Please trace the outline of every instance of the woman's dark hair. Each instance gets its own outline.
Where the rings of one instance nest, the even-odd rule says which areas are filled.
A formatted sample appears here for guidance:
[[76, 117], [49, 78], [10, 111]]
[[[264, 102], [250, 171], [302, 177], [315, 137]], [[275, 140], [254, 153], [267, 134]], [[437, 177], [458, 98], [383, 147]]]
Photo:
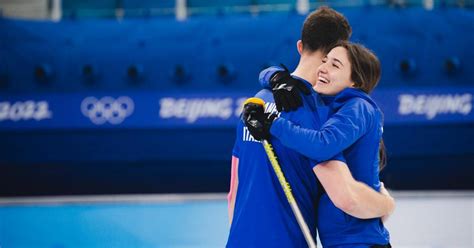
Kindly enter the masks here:
[[351, 64], [351, 78], [355, 85], [353, 86], [362, 90], [367, 93], [371, 93], [371, 92], [377, 85], [380, 79], [381, 75], [381, 67], [380, 62], [376, 55], [371, 51], [362, 45], [345, 41], [340, 41], [333, 47], [338, 47], [340, 46], [346, 49], [349, 61]]
[[383, 138], [381, 138], [379, 146], [379, 171], [383, 170], [387, 164], [387, 160], [386, 149]]

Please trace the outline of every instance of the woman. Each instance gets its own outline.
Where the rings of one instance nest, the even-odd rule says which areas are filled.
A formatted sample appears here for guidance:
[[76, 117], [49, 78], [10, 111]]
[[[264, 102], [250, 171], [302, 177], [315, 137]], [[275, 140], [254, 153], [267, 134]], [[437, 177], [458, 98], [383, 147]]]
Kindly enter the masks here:
[[[324, 100], [330, 108], [330, 117], [320, 130], [314, 130], [302, 128], [283, 118], [278, 118], [271, 124], [270, 133], [286, 146], [295, 150], [308, 157], [318, 161], [324, 161], [342, 151], [352, 176], [358, 181], [365, 183], [377, 191], [381, 189], [381, 184], [379, 180], [379, 171], [385, 162], [385, 156], [382, 138], [383, 124], [383, 114], [376, 104], [368, 94], [376, 87], [380, 78], [380, 62], [374, 54], [361, 45], [345, 42], [337, 44], [327, 55], [323, 60], [323, 64], [317, 69], [318, 79], [314, 89], [319, 93], [326, 96]], [[323, 247], [389, 247], [389, 233], [384, 227], [381, 218], [361, 219], [348, 215], [334, 205], [328, 194], [324, 194], [320, 199], [318, 214], [318, 229]], [[316, 174], [326, 173], [323, 163], [313, 168]], [[337, 182], [324, 182], [324, 176], [318, 176], [323, 185], [328, 184], [337, 184]]]

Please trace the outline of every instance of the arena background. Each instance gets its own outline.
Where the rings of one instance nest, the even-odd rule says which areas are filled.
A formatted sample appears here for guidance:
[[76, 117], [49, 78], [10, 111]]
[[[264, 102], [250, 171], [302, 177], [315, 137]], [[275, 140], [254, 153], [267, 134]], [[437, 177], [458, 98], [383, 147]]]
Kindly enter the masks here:
[[242, 101], [260, 89], [257, 80], [259, 71], [268, 66], [283, 63], [294, 69], [299, 58], [295, 47], [306, 13], [322, 5], [328, 5], [343, 13], [353, 26], [352, 40], [366, 45], [378, 55], [382, 64], [382, 80], [373, 95], [385, 113], [384, 137], [388, 153], [388, 166], [382, 173], [382, 179], [397, 200], [397, 210], [387, 224], [395, 247], [474, 247], [474, 114], [472, 109], [474, 89], [474, 1], [356, 0], [352, 1], [260, 0], [87, 0], [0, 0], [0, 247], [224, 247], [228, 232], [228, 226], [225, 196], [229, 186], [231, 152]]

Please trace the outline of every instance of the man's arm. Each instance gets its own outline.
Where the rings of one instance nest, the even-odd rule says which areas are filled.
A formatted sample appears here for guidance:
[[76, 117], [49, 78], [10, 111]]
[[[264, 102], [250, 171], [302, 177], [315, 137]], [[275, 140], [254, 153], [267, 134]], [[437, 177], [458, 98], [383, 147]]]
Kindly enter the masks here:
[[236, 197], [238, 186], [238, 168], [239, 158], [235, 156], [232, 156], [231, 172], [231, 176], [230, 189], [228, 196], [228, 205], [229, 223], [232, 224], [234, 209]]
[[363, 183], [356, 181], [352, 176], [346, 164], [340, 161], [334, 160], [324, 162], [314, 167], [313, 170], [323, 186], [332, 202], [340, 209], [346, 213], [357, 218], [364, 219], [376, 218], [390, 215], [394, 211], [395, 205], [394, 199], [389, 195], [380, 193]]
[[[379, 182], [381, 183], [380, 192], [380, 193], [389, 197], [391, 197], [389, 193], [385, 187], [383, 182]], [[391, 212], [387, 215], [382, 216], [382, 218], [381, 218], [383, 223], [387, 222], [388, 219], [393, 212], [393, 211]]]

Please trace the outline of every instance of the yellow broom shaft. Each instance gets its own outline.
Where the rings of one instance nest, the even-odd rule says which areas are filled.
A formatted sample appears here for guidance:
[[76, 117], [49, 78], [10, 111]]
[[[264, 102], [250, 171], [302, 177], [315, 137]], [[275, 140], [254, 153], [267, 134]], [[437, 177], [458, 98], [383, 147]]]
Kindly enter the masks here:
[[290, 185], [287, 181], [284, 175], [278, 162], [272, 147], [270, 143], [266, 140], [262, 141], [265, 150], [278, 179], [283, 189], [289, 203], [300, 227], [306, 240], [308, 247], [312, 248], [316, 248], [316, 244], [312, 237], [311, 233], [304, 219], [300, 210], [292, 193]]

